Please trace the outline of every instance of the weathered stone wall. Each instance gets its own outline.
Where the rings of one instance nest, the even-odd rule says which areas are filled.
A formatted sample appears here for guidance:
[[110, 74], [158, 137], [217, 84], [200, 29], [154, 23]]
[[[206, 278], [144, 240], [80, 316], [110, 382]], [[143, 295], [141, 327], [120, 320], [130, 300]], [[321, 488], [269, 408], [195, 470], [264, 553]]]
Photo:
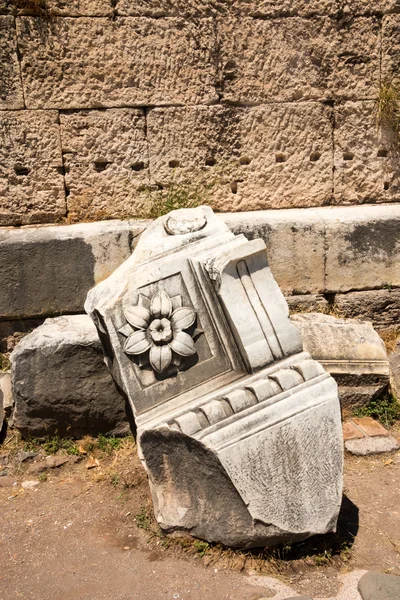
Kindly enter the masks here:
[[391, 134], [376, 127], [376, 103], [381, 79], [400, 68], [400, 0], [153, 0], [40, 0], [45, 7], [38, 10], [15, 8], [34, 5], [30, 0], [0, 0], [0, 225], [58, 222], [71, 213], [84, 215], [89, 208], [92, 215], [142, 217], [146, 214], [150, 187], [188, 180], [203, 201], [222, 211], [237, 211], [399, 201], [398, 159], [392, 150]]

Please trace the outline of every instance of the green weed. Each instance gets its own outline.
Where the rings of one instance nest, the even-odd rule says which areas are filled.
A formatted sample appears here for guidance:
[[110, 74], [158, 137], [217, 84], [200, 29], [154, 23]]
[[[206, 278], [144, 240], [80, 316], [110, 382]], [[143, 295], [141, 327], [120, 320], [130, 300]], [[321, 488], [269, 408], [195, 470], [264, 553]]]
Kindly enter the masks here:
[[69, 455], [79, 455], [79, 451], [77, 445], [73, 440], [60, 437], [57, 435], [40, 439], [32, 438], [25, 440], [23, 447], [25, 451], [35, 451], [42, 448], [46, 454], [55, 454], [62, 450]]
[[319, 554], [317, 554], [313, 557], [314, 561], [317, 566], [323, 566], [327, 565], [330, 561], [332, 557], [332, 554], [330, 550], [325, 550], [325, 551]]
[[193, 541], [193, 545], [199, 556], [202, 557], [206, 555], [210, 548], [210, 544], [207, 542], [199, 540]]
[[138, 527], [146, 531], [150, 531], [151, 529], [152, 520], [153, 520], [147, 508], [146, 507], [142, 507], [139, 513], [136, 515], [135, 520]]
[[108, 437], [102, 434], [98, 434], [98, 446], [100, 450], [108, 454], [110, 454], [114, 451], [118, 450], [121, 446], [121, 439], [113, 436]]
[[400, 420], [400, 404], [397, 400], [391, 393], [387, 392], [385, 395], [373, 400], [366, 406], [353, 411], [353, 415], [357, 417], [363, 417], [368, 416], [378, 420], [383, 426], [387, 428], [393, 425], [396, 420]]
[[149, 207], [148, 218], [157, 218], [170, 212], [170, 211], [185, 208], [194, 208], [203, 204], [207, 204], [207, 196], [205, 188], [195, 184], [187, 182], [177, 182], [173, 181], [164, 186], [160, 184], [147, 188], [148, 201]]

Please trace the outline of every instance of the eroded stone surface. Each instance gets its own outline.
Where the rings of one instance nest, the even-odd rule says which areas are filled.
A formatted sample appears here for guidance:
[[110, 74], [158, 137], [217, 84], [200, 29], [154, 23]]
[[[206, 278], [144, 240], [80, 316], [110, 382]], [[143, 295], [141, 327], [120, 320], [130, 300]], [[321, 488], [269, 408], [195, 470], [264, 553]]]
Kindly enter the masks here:
[[95, 435], [99, 433], [122, 434], [129, 432], [129, 427], [125, 413], [125, 402], [118, 392], [104, 363], [99, 339], [94, 325], [86, 315], [77, 315], [47, 319], [44, 324], [23, 338], [11, 355], [12, 371], [12, 383], [15, 406], [13, 417], [14, 425], [24, 437], [33, 436], [37, 437], [56, 434], [70, 436]]
[[302, 99], [363, 98], [376, 98], [379, 82], [379, 21], [374, 18], [357, 18], [342, 27], [336, 20], [328, 18], [304, 19], [295, 17], [290, 19], [258, 20], [244, 18], [227, 21], [221, 31], [222, 62], [224, 82], [224, 99], [237, 102], [293, 101]]
[[400, 63], [400, 33], [399, 29], [400, 19], [400, 14], [392, 14], [384, 17], [382, 23], [382, 72], [383, 78], [398, 78]]
[[[308, 293], [317, 293], [325, 290], [325, 272], [324, 257], [325, 253], [324, 240], [325, 226], [320, 214], [311, 210], [306, 211], [298, 209], [261, 212], [251, 212], [236, 214], [226, 214], [222, 217], [235, 235], [242, 234], [249, 240], [260, 238], [266, 243], [269, 266], [280, 287], [285, 294]], [[308, 297], [304, 296], [304, 302]], [[287, 299], [289, 306], [291, 301]]]
[[[130, 256], [137, 237], [145, 226], [139, 223], [113, 221], [94, 223], [26, 229], [9, 230], [3, 229], [0, 233], [0, 267], [3, 283], [0, 298], [0, 318], [5, 319], [19, 319], [34, 316], [81, 312], [87, 292], [92, 286], [106, 278], [125, 260]], [[14, 334], [12, 327], [8, 335]], [[27, 323], [28, 328], [35, 325]], [[23, 327], [15, 331], [24, 331]]]
[[372, 322], [374, 327], [379, 330], [387, 328], [395, 324], [400, 322], [400, 289], [394, 287], [393, 290], [389, 284], [383, 290], [367, 290], [356, 292], [349, 292], [345, 294], [335, 294], [335, 306], [347, 317], [358, 317]]
[[47, 19], [52, 19], [58, 16], [112, 16], [114, 8], [111, 0], [44, 0], [40, 3], [26, 3], [25, 7], [22, 2], [20, 7], [12, 0], [0, 0], [0, 12], [12, 13], [14, 15], [29, 15]]
[[400, 254], [400, 208], [397, 204], [392, 206], [366, 206], [361, 210], [353, 212], [342, 208], [332, 209], [335, 219], [325, 219], [326, 229], [326, 244], [327, 248], [325, 270], [326, 275], [325, 286], [326, 292], [344, 292], [371, 288], [371, 281], [374, 281], [373, 287], [379, 288], [400, 286], [400, 271], [398, 267]]
[[[352, 439], [345, 442], [345, 449], [355, 455], [362, 456], [366, 456], [374, 454], [378, 454], [387, 452], [391, 452], [399, 449], [399, 445], [397, 441], [394, 437], [389, 435], [390, 436], [365, 437], [361, 439]], [[374, 596], [374, 600], [376, 600], [378, 596]]]
[[66, 210], [62, 160], [57, 111], [1, 111], [0, 116], [0, 195], [1, 199], [0, 212], [0, 221], [2, 225], [38, 223], [43, 222], [53, 222], [65, 215]]
[[132, 109], [112, 109], [105, 111], [80, 111], [60, 115], [64, 162], [66, 170], [65, 181], [69, 191], [68, 202], [69, 214], [75, 214], [81, 218], [87, 211], [90, 216], [99, 219], [103, 216], [139, 216], [145, 214], [147, 197], [145, 189], [149, 182], [147, 141], [145, 135], [145, 119], [143, 111]]
[[400, 597], [400, 577], [384, 573], [368, 572], [361, 578], [358, 584], [358, 590], [361, 594], [362, 600], [391, 600]]
[[179, 19], [120, 18], [116, 20], [83, 18], [64, 18], [48, 22], [39, 21], [29, 17], [17, 18], [17, 27], [27, 108], [73, 108], [131, 106], [177, 103], [208, 103], [218, 99], [215, 92], [216, 74], [213, 56], [215, 44], [212, 22], [207, 19], [193, 23]]
[[301, 330], [304, 346], [314, 359], [320, 361], [324, 367], [335, 379], [339, 386], [339, 394], [342, 406], [346, 411], [358, 406], [365, 405], [380, 394], [389, 385], [389, 365], [384, 344], [382, 340], [369, 322], [361, 322], [349, 319], [341, 319], [318, 313], [306, 313], [292, 315], [292, 322], [298, 325]]
[[395, 351], [389, 356], [390, 369], [391, 381], [391, 389], [395, 397], [400, 401], [400, 340], [398, 340]]
[[[249, 241], [242, 235], [234, 236], [208, 206], [171, 212], [152, 223], [143, 234], [132, 256], [107, 279], [89, 292], [85, 307], [97, 326], [105, 353], [105, 360], [119, 388], [123, 390], [130, 402], [137, 426], [139, 451], [148, 473], [157, 520], [164, 530], [189, 532], [197, 537], [238, 547], [251, 547], [303, 539], [311, 535], [334, 530], [341, 502], [342, 474], [342, 432], [336, 384], [320, 365], [303, 352], [299, 333], [289, 320], [287, 305], [268, 267], [264, 242], [259, 239]], [[180, 225], [172, 230], [167, 226], [171, 220]]]
[[19, 109], [24, 107], [23, 96], [17, 52], [16, 38], [13, 17], [9, 16], [0, 16], [0, 109]]
[[363, 102], [346, 102], [335, 107], [335, 127], [334, 131], [335, 147], [335, 155], [334, 159], [335, 169], [334, 179], [335, 185], [335, 202], [339, 204], [346, 203], [380, 202], [397, 201], [400, 188], [400, 183], [396, 157], [397, 152], [394, 146], [394, 134], [390, 130], [377, 126], [377, 111], [376, 102], [370, 101]]
[[197, 186], [203, 201], [220, 211], [248, 210], [322, 205], [330, 200], [332, 195], [332, 146], [330, 108], [314, 103], [274, 105], [250, 108], [198, 107], [167, 108], [151, 110], [148, 116], [148, 131], [151, 178], [166, 184], [183, 180], [190, 182], [193, 187]]

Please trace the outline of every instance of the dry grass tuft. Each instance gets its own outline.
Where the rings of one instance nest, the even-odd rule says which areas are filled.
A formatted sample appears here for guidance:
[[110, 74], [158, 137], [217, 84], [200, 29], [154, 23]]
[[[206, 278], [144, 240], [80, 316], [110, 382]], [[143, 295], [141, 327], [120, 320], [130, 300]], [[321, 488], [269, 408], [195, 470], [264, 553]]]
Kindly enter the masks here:
[[394, 326], [381, 330], [378, 332], [385, 345], [388, 354], [392, 353], [396, 350], [397, 344], [400, 340], [400, 326]]
[[382, 82], [377, 99], [377, 125], [389, 128], [395, 136], [395, 140], [396, 146], [400, 141], [400, 88], [393, 78], [388, 78]]

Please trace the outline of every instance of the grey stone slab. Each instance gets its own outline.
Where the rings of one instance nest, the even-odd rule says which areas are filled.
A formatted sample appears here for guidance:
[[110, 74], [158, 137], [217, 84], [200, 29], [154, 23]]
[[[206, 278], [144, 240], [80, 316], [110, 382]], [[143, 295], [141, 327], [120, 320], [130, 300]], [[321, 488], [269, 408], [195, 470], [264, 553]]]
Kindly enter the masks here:
[[361, 210], [348, 210], [344, 208], [334, 208], [320, 213], [323, 218], [326, 228], [326, 243], [325, 292], [343, 292], [376, 288], [381, 288], [388, 285], [393, 287], [400, 286], [400, 270], [398, 266], [400, 258], [400, 204], [384, 206], [363, 206]]
[[325, 226], [321, 217], [323, 213], [313, 209], [304, 210], [293, 209], [291, 210], [265, 211], [225, 214], [223, 216], [224, 221], [235, 235], [242, 234], [249, 240], [260, 238], [266, 243], [269, 266], [280, 287], [285, 294], [294, 294], [298, 291], [314, 294], [325, 291], [325, 268], [324, 264], [325, 248], [324, 242], [325, 232]]
[[117, 390], [103, 360], [101, 346], [96, 329], [90, 319], [85, 314], [48, 319], [34, 331], [23, 338], [11, 355], [12, 373], [12, 386], [14, 402], [13, 423], [24, 437], [39, 437], [58, 434], [62, 436], [79, 437], [86, 434], [95, 435], [100, 433], [117, 435], [125, 434], [130, 430], [125, 411], [125, 401]]
[[390, 575], [382, 573], [372, 572], [368, 572], [362, 576], [358, 584], [358, 590], [361, 594], [362, 600], [398, 600], [400, 597], [400, 577], [394, 575]]
[[187, 532], [204, 539], [238, 547], [251, 547], [304, 539], [312, 535], [334, 530], [341, 502], [343, 450], [339, 400], [335, 380], [302, 349], [301, 336], [289, 319], [287, 304], [269, 269], [264, 242], [260, 239], [248, 240], [242, 235], [235, 236], [210, 208], [204, 207], [174, 211], [154, 221], [142, 235], [133, 254], [112, 275], [89, 292], [85, 308], [97, 327], [105, 354], [105, 360], [118, 386], [128, 398], [136, 421], [139, 454], [147, 470], [157, 519], [163, 530]]
[[365, 456], [395, 451], [399, 449], [399, 444], [393, 436], [381, 436], [369, 437], [365, 437], [360, 439], [353, 439], [345, 441], [345, 449], [354, 455]]
[[0, 318], [9, 320], [44, 315], [53, 315], [64, 312], [82, 312], [85, 297], [89, 289], [98, 282], [105, 278], [124, 260], [130, 256], [134, 238], [144, 228], [138, 223], [133, 225], [128, 222], [111, 222], [52, 227], [42, 227], [13, 230], [0, 229], [0, 269], [2, 273], [2, 294], [0, 300]]

